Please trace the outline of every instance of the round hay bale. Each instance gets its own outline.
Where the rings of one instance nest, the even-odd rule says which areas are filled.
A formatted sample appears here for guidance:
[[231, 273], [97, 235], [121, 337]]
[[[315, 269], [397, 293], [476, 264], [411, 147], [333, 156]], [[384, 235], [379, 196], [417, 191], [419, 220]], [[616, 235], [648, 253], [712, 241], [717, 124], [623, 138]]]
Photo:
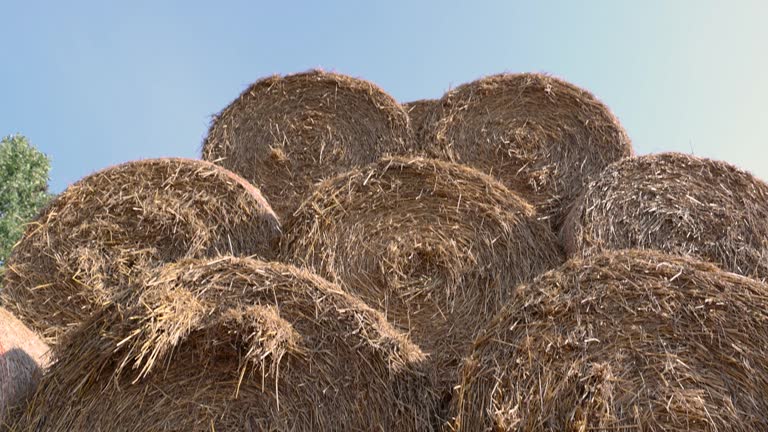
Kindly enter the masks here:
[[202, 150], [203, 159], [215, 162], [241, 175], [258, 186], [269, 200], [280, 217], [285, 217], [293, 211], [311, 185], [319, 180], [374, 161], [383, 155], [408, 153], [412, 150], [413, 138], [408, 115], [394, 99], [373, 83], [343, 75], [315, 70], [286, 76], [273, 76], [256, 81], [234, 101], [214, 118]]
[[74, 184], [53, 200], [28, 227], [23, 238], [13, 251], [7, 263], [2, 301], [24, 322], [52, 343], [66, 328], [79, 324], [94, 308], [109, 301], [120, 281], [135, 277], [151, 266], [184, 258], [212, 256], [220, 253], [273, 257], [280, 232], [279, 221], [258, 190], [234, 174], [209, 162], [181, 159], [153, 159], [130, 162], [95, 173]]
[[422, 99], [403, 104], [403, 109], [408, 113], [416, 141], [421, 144], [426, 136], [432, 120], [433, 112], [440, 104], [440, 100], [432, 99]]
[[144, 430], [288, 431], [373, 430], [433, 431], [433, 397], [421, 365], [425, 356], [406, 336], [393, 329], [381, 314], [322, 278], [291, 266], [245, 258], [226, 257], [213, 260], [188, 260], [158, 269], [133, 299], [105, 307], [75, 332], [69, 333], [56, 351], [58, 359], [40, 383], [40, 387], [18, 429], [55, 431], [86, 430]]
[[590, 184], [569, 215], [561, 232], [561, 237], [569, 255], [589, 255], [605, 249], [621, 249], [630, 248], [655, 249], [673, 254], [686, 255], [714, 263], [731, 272], [762, 279], [768, 276], [768, 185], [750, 174], [726, 163], [677, 153], [667, 153], [627, 159], [613, 164], [596, 180]]
[[455, 378], [454, 370], [470, 346], [475, 334], [511, 295], [516, 285], [560, 264], [563, 258], [555, 235], [545, 223], [538, 220], [534, 208], [492, 178], [468, 167], [430, 159], [394, 157], [341, 175], [319, 184], [286, 224], [282, 254], [286, 260], [313, 269], [384, 312], [389, 320], [409, 333], [416, 343], [431, 355], [439, 374], [450, 381]]
[[531, 73], [494, 75], [460, 86], [444, 95], [441, 101], [442, 109], [436, 112], [427, 142], [434, 156], [464, 163], [497, 177], [510, 188], [521, 193], [551, 219], [553, 226], [559, 226], [571, 201], [576, 198], [591, 176], [598, 174], [610, 163], [632, 154], [631, 142], [618, 120], [604, 104], [587, 91], [565, 81], [546, 75]]
[[606, 252], [586, 259], [576, 259], [520, 288], [514, 298], [477, 340], [472, 354], [466, 361], [452, 409], [452, 431], [539, 431], [768, 431], [768, 306], [768, 285], [719, 269], [708, 263], [653, 251], [629, 250]]
[[37, 335], [26, 327], [10, 313], [4, 309], [0, 307], [0, 429], [12, 422], [13, 414], [23, 409], [27, 399], [33, 395], [43, 371], [49, 364], [48, 347]]

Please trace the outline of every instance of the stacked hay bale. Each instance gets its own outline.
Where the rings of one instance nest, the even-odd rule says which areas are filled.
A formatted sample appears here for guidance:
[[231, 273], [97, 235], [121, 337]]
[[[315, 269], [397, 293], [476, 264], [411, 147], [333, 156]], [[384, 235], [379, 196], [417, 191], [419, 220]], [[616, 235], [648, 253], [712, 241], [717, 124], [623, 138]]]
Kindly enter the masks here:
[[498, 178], [511, 189], [519, 191], [551, 219], [553, 226], [558, 227], [567, 212], [568, 206], [579, 194], [590, 178], [598, 174], [609, 164], [632, 154], [631, 143], [623, 128], [608, 108], [587, 91], [564, 81], [541, 74], [524, 73], [494, 75], [458, 87], [443, 96], [440, 108], [435, 110], [426, 140], [431, 154], [477, 168]]
[[[256, 81], [214, 119], [202, 148], [207, 162], [175, 159], [132, 162], [86, 177], [54, 200], [32, 223], [9, 260], [1, 302], [52, 343], [55, 360], [23, 415], [15, 408], [13, 430], [413, 430], [712, 430], [768, 430], [768, 285], [727, 271], [758, 279], [768, 278], [768, 185], [727, 164], [674, 153], [633, 158], [630, 140], [614, 115], [590, 93], [562, 80], [539, 74], [500, 74], [465, 84], [437, 99], [399, 104], [372, 83], [332, 73], [311, 71]], [[22, 405], [48, 361], [35, 337], [0, 334], [0, 430], [4, 407]], [[23, 334], [0, 310], [0, 329]], [[561, 266], [565, 258], [553, 228], [557, 229], [572, 260]], [[284, 236], [277, 215], [286, 219]]]
[[23, 409], [27, 399], [33, 395], [44, 369], [49, 365], [49, 355], [47, 345], [36, 335], [5, 309], [0, 308], [0, 430], [9, 423], [13, 421], [13, 414]]
[[285, 226], [283, 255], [286, 260], [315, 270], [383, 312], [389, 320], [409, 333], [418, 344], [431, 355], [439, 383], [453, 383], [455, 371], [475, 335], [509, 298], [516, 286], [561, 263], [563, 258], [556, 238], [546, 223], [539, 220], [534, 208], [493, 178], [465, 166], [430, 159], [394, 157], [329, 179], [316, 186]]
[[370, 163], [387, 154], [403, 154], [413, 151], [414, 141], [408, 115], [396, 101], [372, 83], [342, 75], [317, 71], [311, 71], [282, 77], [275, 76], [256, 81], [232, 103], [215, 117], [203, 146], [203, 159], [215, 162], [239, 174], [259, 187], [281, 217], [289, 216], [312, 184], [324, 178]]
[[437, 109], [440, 105], [440, 101], [435, 99], [421, 99], [403, 104], [404, 110], [408, 113], [411, 125], [415, 138], [418, 143], [423, 143], [429, 127], [433, 115], [433, 110]]
[[393, 329], [378, 312], [319, 277], [290, 266], [244, 258], [221, 258], [213, 260], [187, 260], [158, 269], [143, 287], [126, 291], [140, 293], [132, 300], [106, 306], [77, 331], [69, 334], [56, 351], [59, 358], [45, 377], [24, 418], [15, 426], [19, 431], [124, 430], [161, 430], [272, 431], [374, 430], [432, 431], [433, 399], [420, 368], [425, 355], [402, 334]]
[[234, 174], [208, 162], [180, 159], [155, 159], [127, 163], [94, 174], [74, 184], [51, 202], [29, 226], [7, 262], [2, 300], [19, 318], [49, 341], [54, 341], [66, 330], [81, 323], [93, 310], [110, 301], [115, 289], [155, 265], [184, 258], [212, 256], [222, 253], [271, 257], [280, 233], [278, 220], [258, 190]]
[[768, 185], [750, 174], [725, 163], [677, 153], [668, 153], [627, 159], [613, 164], [596, 180], [592, 182], [574, 207], [561, 232], [562, 241], [570, 255], [590, 255], [606, 249], [640, 248], [655, 249], [678, 255], [690, 256], [712, 262], [729, 271], [761, 279], [768, 276]]
[[768, 285], [723, 271], [710, 264], [651, 251], [627, 250], [601, 253], [585, 259], [575, 259], [519, 290], [514, 299], [477, 340], [472, 354], [465, 364], [461, 384], [452, 408], [452, 430], [555, 431], [617, 430], [671, 431], [768, 430], [768, 308]]

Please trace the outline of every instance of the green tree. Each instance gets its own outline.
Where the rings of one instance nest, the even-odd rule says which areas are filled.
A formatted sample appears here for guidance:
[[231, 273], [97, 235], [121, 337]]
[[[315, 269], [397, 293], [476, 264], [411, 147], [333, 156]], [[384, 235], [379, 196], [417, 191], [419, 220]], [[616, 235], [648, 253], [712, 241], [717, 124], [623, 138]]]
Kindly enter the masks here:
[[12, 135], [1, 139], [0, 144], [0, 281], [2, 277], [2, 265], [8, 257], [14, 244], [21, 238], [27, 221], [37, 214], [39, 210], [50, 198], [48, 187], [50, 161], [48, 157], [33, 147], [25, 137], [20, 135]]

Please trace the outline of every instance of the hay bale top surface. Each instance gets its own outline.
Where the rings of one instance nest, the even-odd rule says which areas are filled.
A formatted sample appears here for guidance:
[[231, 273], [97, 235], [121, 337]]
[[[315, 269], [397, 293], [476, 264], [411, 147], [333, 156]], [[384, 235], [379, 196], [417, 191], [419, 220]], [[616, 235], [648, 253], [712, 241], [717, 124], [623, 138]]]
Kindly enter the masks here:
[[708, 263], [651, 251], [628, 250], [607, 252], [585, 259], [574, 259], [519, 290], [516, 296], [476, 341], [473, 353], [464, 364], [463, 378], [453, 407], [453, 430], [557, 431], [614, 430], [672, 431], [768, 431], [768, 290], [768, 285], [721, 270]]
[[201, 257], [225, 253], [271, 257], [280, 233], [279, 221], [257, 189], [233, 173], [208, 162], [183, 159], [151, 159], [131, 162], [103, 170], [80, 180], [54, 199], [30, 224], [8, 261], [3, 297], [8, 307], [27, 324], [53, 342], [67, 327], [78, 324], [93, 308], [110, 300], [113, 285], [135, 276], [147, 267], [188, 257]]
[[538, 220], [534, 208], [492, 178], [468, 167], [429, 158], [384, 158], [376, 163], [330, 179], [318, 185], [286, 224], [283, 251], [284, 259], [314, 269], [385, 313], [392, 322], [410, 333], [416, 342], [428, 352], [455, 360], [460, 357], [485, 317], [492, 315], [511, 293], [519, 282], [528, 280], [560, 263], [562, 259], [556, 238], [547, 225]]
[[217, 163], [236, 172], [256, 184], [267, 197], [282, 218], [291, 213], [311, 185], [324, 178], [373, 161], [386, 154], [400, 154], [412, 151], [413, 136], [408, 115], [394, 99], [373, 83], [339, 74], [313, 70], [292, 75], [267, 77], [254, 83], [226, 108], [214, 118], [202, 150], [203, 158]]
[[281, 431], [398, 429], [403, 430], [429, 430], [431, 397], [419, 368], [425, 354], [387, 323], [381, 314], [317, 276], [290, 266], [244, 258], [227, 257], [209, 261], [187, 260], [158, 269], [143, 289], [126, 291], [142, 294], [96, 313], [81, 329], [68, 335], [57, 351], [58, 361], [44, 380], [19, 428], [24, 431], [42, 421], [46, 430], [122, 429], [122, 425], [131, 425], [131, 430], [270, 430]]
[[595, 181], [591, 183], [570, 214], [560, 233], [569, 255], [590, 255], [604, 249], [645, 248], [659, 250], [674, 254], [688, 255], [714, 263], [729, 271], [762, 279], [768, 277], [768, 185], [750, 174], [726, 163], [678, 153], [667, 153], [627, 159], [613, 164]]
[[33, 332], [25, 326], [8, 311], [0, 307], [0, 429], [9, 421], [8, 417], [25, 403], [28, 397], [32, 396], [43, 371], [49, 365], [49, 351], [47, 345]]
[[431, 135], [427, 137], [427, 144], [435, 156], [470, 165], [496, 177], [513, 190], [519, 191], [540, 208], [543, 214], [552, 216], [554, 225], [559, 225], [569, 203], [577, 196], [590, 177], [597, 174], [610, 163], [632, 154], [631, 142], [618, 120], [602, 102], [589, 92], [570, 83], [547, 75], [531, 73], [493, 75], [460, 86], [444, 95], [430, 127]]

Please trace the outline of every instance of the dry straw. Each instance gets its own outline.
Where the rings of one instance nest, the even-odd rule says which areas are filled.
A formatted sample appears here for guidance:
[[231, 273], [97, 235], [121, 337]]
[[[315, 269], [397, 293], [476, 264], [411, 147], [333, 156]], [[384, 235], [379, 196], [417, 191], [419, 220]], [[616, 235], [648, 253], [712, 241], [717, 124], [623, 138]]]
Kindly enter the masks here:
[[366, 81], [338, 74], [319, 71], [311, 71], [292, 75], [268, 77], [255, 82], [234, 101], [214, 118], [203, 147], [203, 158], [217, 163], [238, 173], [258, 186], [282, 218], [293, 212], [309, 186], [324, 178], [375, 161], [382, 155], [407, 153], [412, 150], [413, 136], [407, 114], [395, 100], [374, 84]]
[[213, 260], [189, 260], [159, 268], [144, 287], [126, 290], [141, 295], [106, 307], [76, 331], [68, 334], [56, 351], [58, 359], [41, 382], [39, 390], [16, 429], [56, 431], [86, 430], [283, 431], [377, 430], [432, 431], [433, 400], [420, 367], [425, 355], [401, 333], [394, 330], [380, 313], [313, 274], [286, 265], [245, 258], [224, 258]]
[[285, 259], [314, 269], [385, 313], [389, 320], [410, 333], [413, 339], [430, 354], [442, 381], [454, 379], [456, 367], [470, 345], [474, 335], [511, 295], [516, 285], [560, 264], [563, 258], [556, 239], [546, 223], [537, 220], [537, 214], [531, 206], [491, 177], [461, 165], [421, 158], [385, 158], [379, 162], [330, 179], [318, 185], [286, 225], [283, 247]]
[[465, 363], [462, 380], [452, 410], [455, 417], [449, 430], [466, 431], [490, 430], [501, 431], [768, 431], [768, 298], [768, 285], [723, 271], [710, 264], [688, 258], [666, 255], [653, 251], [611, 251], [585, 259], [575, 259], [519, 289], [517, 295], [475, 343], [474, 351]]
[[48, 366], [49, 356], [47, 345], [36, 335], [5, 309], [0, 308], [0, 431], [10, 423], [15, 415], [24, 408], [28, 398], [33, 395], [44, 369]]
[[591, 183], [570, 214], [560, 235], [570, 255], [589, 255], [604, 249], [643, 248], [659, 250], [674, 254], [687, 255], [715, 263], [729, 271], [762, 279], [768, 276], [768, 185], [753, 176], [726, 163], [682, 154], [668, 153], [627, 159], [612, 165], [595, 181]]
[[494, 75], [460, 86], [443, 96], [440, 110], [435, 110], [428, 140], [432, 153], [439, 157], [467, 164], [497, 177], [510, 188], [521, 192], [558, 226], [570, 203], [579, 193], [590, 177], [597, 174], [610, 163], [632, 154], [630, 140], [619, 122], [604, 104], [587, 91], [567, 82], [541, 74], [524, 73]]
[[422, 99], [403, 104], [403, 108], [408, 114], [415, 137], [419, 143], [423, 142], [425, 136], [429, 134], [428, 130], [431, 124], [431, 120], [433, 115], [432, 111], [440, 106], [440, 100], [432, 99]]
[[271, 257], [280, 232], [278, 220], [258, 190], [234, 174], [208, 162], [180, 159], [153, 159], [126, 163], [94, 174], [74, 184], [52, 201], [28, 227], [23, 238], [14, 250], [7, 264], [3, 301], [21, 320], [52, 342], [69, 327], [77, 325], [95, 308], [110, 300], [114, 285], [138, 275], [152, 265], [184, 258], [212, 256], [222, 253]]

